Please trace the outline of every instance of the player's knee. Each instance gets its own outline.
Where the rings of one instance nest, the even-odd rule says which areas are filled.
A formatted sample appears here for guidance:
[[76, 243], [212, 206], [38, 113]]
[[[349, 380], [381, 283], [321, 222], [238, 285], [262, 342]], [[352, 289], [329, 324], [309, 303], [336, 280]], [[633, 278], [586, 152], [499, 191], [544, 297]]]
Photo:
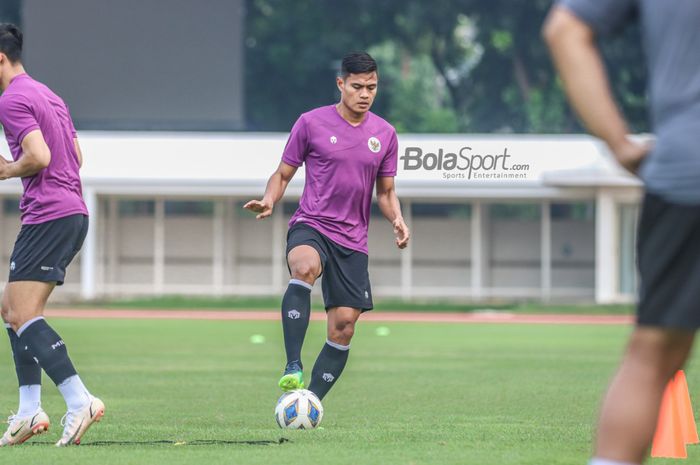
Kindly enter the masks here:
[[3, 304], [0, 311], [0, 316], [1, 314], [2, 320], [6, 323], [10, 323], [9, 319], [10, 317], [10, 310], [8, 305]]
[[11, 311], [8, 307], [7, 309], [3, 307], [2, 312], [2, 318], [4, 322], [10, 325], [13, 329], [17, 330], [25, 321], [19, 313]]
[[345, 345], [349, 344], [354, 334], [355, 328], [355, 323], [351, 320], [338, 320], [331, 328], [331, 334], [329, 334], [329, 339], [334, 342], [340, 344]]
[[308, 261], [303, 261], [294, 264], [291, 268], [291, 274], [294, 279], [298, 279], [304, 281], [308, 283], [313, 283], [318, 275], [319, 271], [316, 266], [312, 263]]

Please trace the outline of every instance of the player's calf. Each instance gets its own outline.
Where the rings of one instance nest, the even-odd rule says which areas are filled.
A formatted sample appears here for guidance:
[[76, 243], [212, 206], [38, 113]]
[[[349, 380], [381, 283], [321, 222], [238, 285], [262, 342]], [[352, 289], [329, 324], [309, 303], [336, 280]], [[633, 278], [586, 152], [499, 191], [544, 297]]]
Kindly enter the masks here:
[[309, 390], [316, 394], [319, 399], [323, 399], [337, 381], [344, 369], [348, 359], [350, 346], [340, 344], [327, 340], [322, 349], [313, 367], [312, 372], [311, 381], [309, 385]]
[[348, 359], [351, 339], [354, 335], [356, 323], [361, 314], [361, 309], [350, 307], [335, 307], [328, 310], [328, 338], [319, 355], [313, 368], [309, 389], [317, 395], [322, 400], [337, 381], [344, 369]]
[[283, 375], [279, 382], [280, 389], [286, 391], [304, 388], [302, 373], [301, 351], [310, 319], [310, 295], [312, 286], [306, 282], [298, 279], [291, 279], [282, 301], [281, 312], [287, 364]]
[[104, 404], [98, 399], [91, 395], [78, 375], [69, 357], [65, 342], [41, 316], [27, 322], [18, 329], [19, 344], [27, 346], [47, 374], [55, 383], [65, 400], [68, 411], [63, 422], [65, 427], [62, 438], [57, 445], [78, 444], [82, 436], [92, 423], [99, 421], [104, 413]]

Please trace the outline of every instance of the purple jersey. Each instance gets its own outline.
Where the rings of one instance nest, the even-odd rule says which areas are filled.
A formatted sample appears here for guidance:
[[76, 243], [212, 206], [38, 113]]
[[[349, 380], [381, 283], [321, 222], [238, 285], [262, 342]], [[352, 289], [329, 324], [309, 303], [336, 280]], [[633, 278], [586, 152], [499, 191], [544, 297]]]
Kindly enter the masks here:
[[308, 224], [340, 245], [367, 254], [367, 237], [373, 189], [378, 177], [395, 177], [397, 170], [398, 144], [395, 129], [381, 117], [369, 112], [361, 124], [355, 127], [342, 118], [334, 105], [317, 108], [301, 115], [293, 127], [283, 154], [282, 161], [297, 168], [305, 164], [305, 185], [298, 209], [290, 220], [290, 227], [298, 222]]
[[74, 142], [76, 134], [68, 109], [63, 100], [44, 85], [36, 81], [26, 74], [20, 74], [14, 78], [0, 98], [0, 120], [13, 158], [16, 162], [22, 155], [22, 142], [27, 133], [40, 129], [51, 154], [50, 165], [33, 176], [22, 178], [24, 193], [20, 202], [20, 208], [22, 215], [22, 224], [38, 224], [75, 214], [88, 214], [82, 195], [82, 189], [79, 174], [79, 163]]

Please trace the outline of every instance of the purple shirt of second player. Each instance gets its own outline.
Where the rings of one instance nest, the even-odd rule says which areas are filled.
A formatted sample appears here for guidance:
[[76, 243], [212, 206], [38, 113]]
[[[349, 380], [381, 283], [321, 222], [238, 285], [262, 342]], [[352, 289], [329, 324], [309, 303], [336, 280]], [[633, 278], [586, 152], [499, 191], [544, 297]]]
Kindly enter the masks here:
[[54, 93], [46, 86], [36, 81], [26, 74], [20, 74], [14, 78], [0, 97], [0, 119], [13, 158], [16, 162], [22, 155], [22, 141], [27, 134], [37, 129], [41, 131], [51, 154], [51, 160], [48, 166], [32, 176], [22, 178], [24, 193], [20, 202], [22, 224], [38, 224], [76, 214], [89, 214], [82, 197], [82, 188], [79, 173], [80, 167], [74, 141], [76, 134], [68, 109], [63, 100]]
[[398, 145], [395, 129], [381, 117], [369, 112], [359, 126], [353, 126], [341, 117], [334, 104], [315, 109], [301, 115], [293, 127], [281, 159], [289, 165], [297, 167], [305, 165], [305, 187], [297, 210], [290, 220], [290, 227], [298, 222], [309, 225], [342, 246], [367, 254], [367, 238], [373, 189], [378, 177], [394, 177], [397, 171]]

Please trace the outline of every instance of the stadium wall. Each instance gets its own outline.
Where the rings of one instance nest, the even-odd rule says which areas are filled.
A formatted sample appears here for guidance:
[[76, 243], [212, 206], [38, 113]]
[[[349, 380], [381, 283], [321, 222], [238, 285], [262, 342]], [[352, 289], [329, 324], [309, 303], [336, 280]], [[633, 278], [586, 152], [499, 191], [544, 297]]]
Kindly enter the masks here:
[[[488, 300], [522, 299], [612, 302], [632, 301], [637, 288], [634, 267], [634, 228], [640, 185], [615, 169], [603, 147], [586, 137], [479, 136], [465, 135], [450, 137], [401, 135], [401, 155], [410, 147], [460, 146], [468, 143], [492, 154], [506, 146], [532, 167], [529, 177], [521, 181], [452, 182], [426, 170], [409, 170], [401, 160], [397, 184], [405, 216], [414, 234], [409, 248], [401, 252], [395, 247], [390, 226], [374, 208], [369, 236], [370, 272], [376, 297]], [[288, 195], [269, 221], [259, 222], [241, 208], [244, 201], [261, 196], [266, 179], [278, 162], [286, 134], [256, 134], [232, 135], [80, 132], [87, 160], [83, 174], [85, 198], [91, 212], [91, 230], [84, 248], [70, 269], [66, 286], [60, 293], [66, 298], [82, 298], [174, 294], [221, 295], [266, 295], [281, 292], [288, 278], [284, 257], [285, 226], [303, 189], [303, 171], [289, 187]], [[20, 222], [17, 204], [21, 188], [17, 182], [0, 185], [0, 239], [2, 262], [7, 263]], [[563, 157], [559, 149], [563, 142], [570, 152]]]

